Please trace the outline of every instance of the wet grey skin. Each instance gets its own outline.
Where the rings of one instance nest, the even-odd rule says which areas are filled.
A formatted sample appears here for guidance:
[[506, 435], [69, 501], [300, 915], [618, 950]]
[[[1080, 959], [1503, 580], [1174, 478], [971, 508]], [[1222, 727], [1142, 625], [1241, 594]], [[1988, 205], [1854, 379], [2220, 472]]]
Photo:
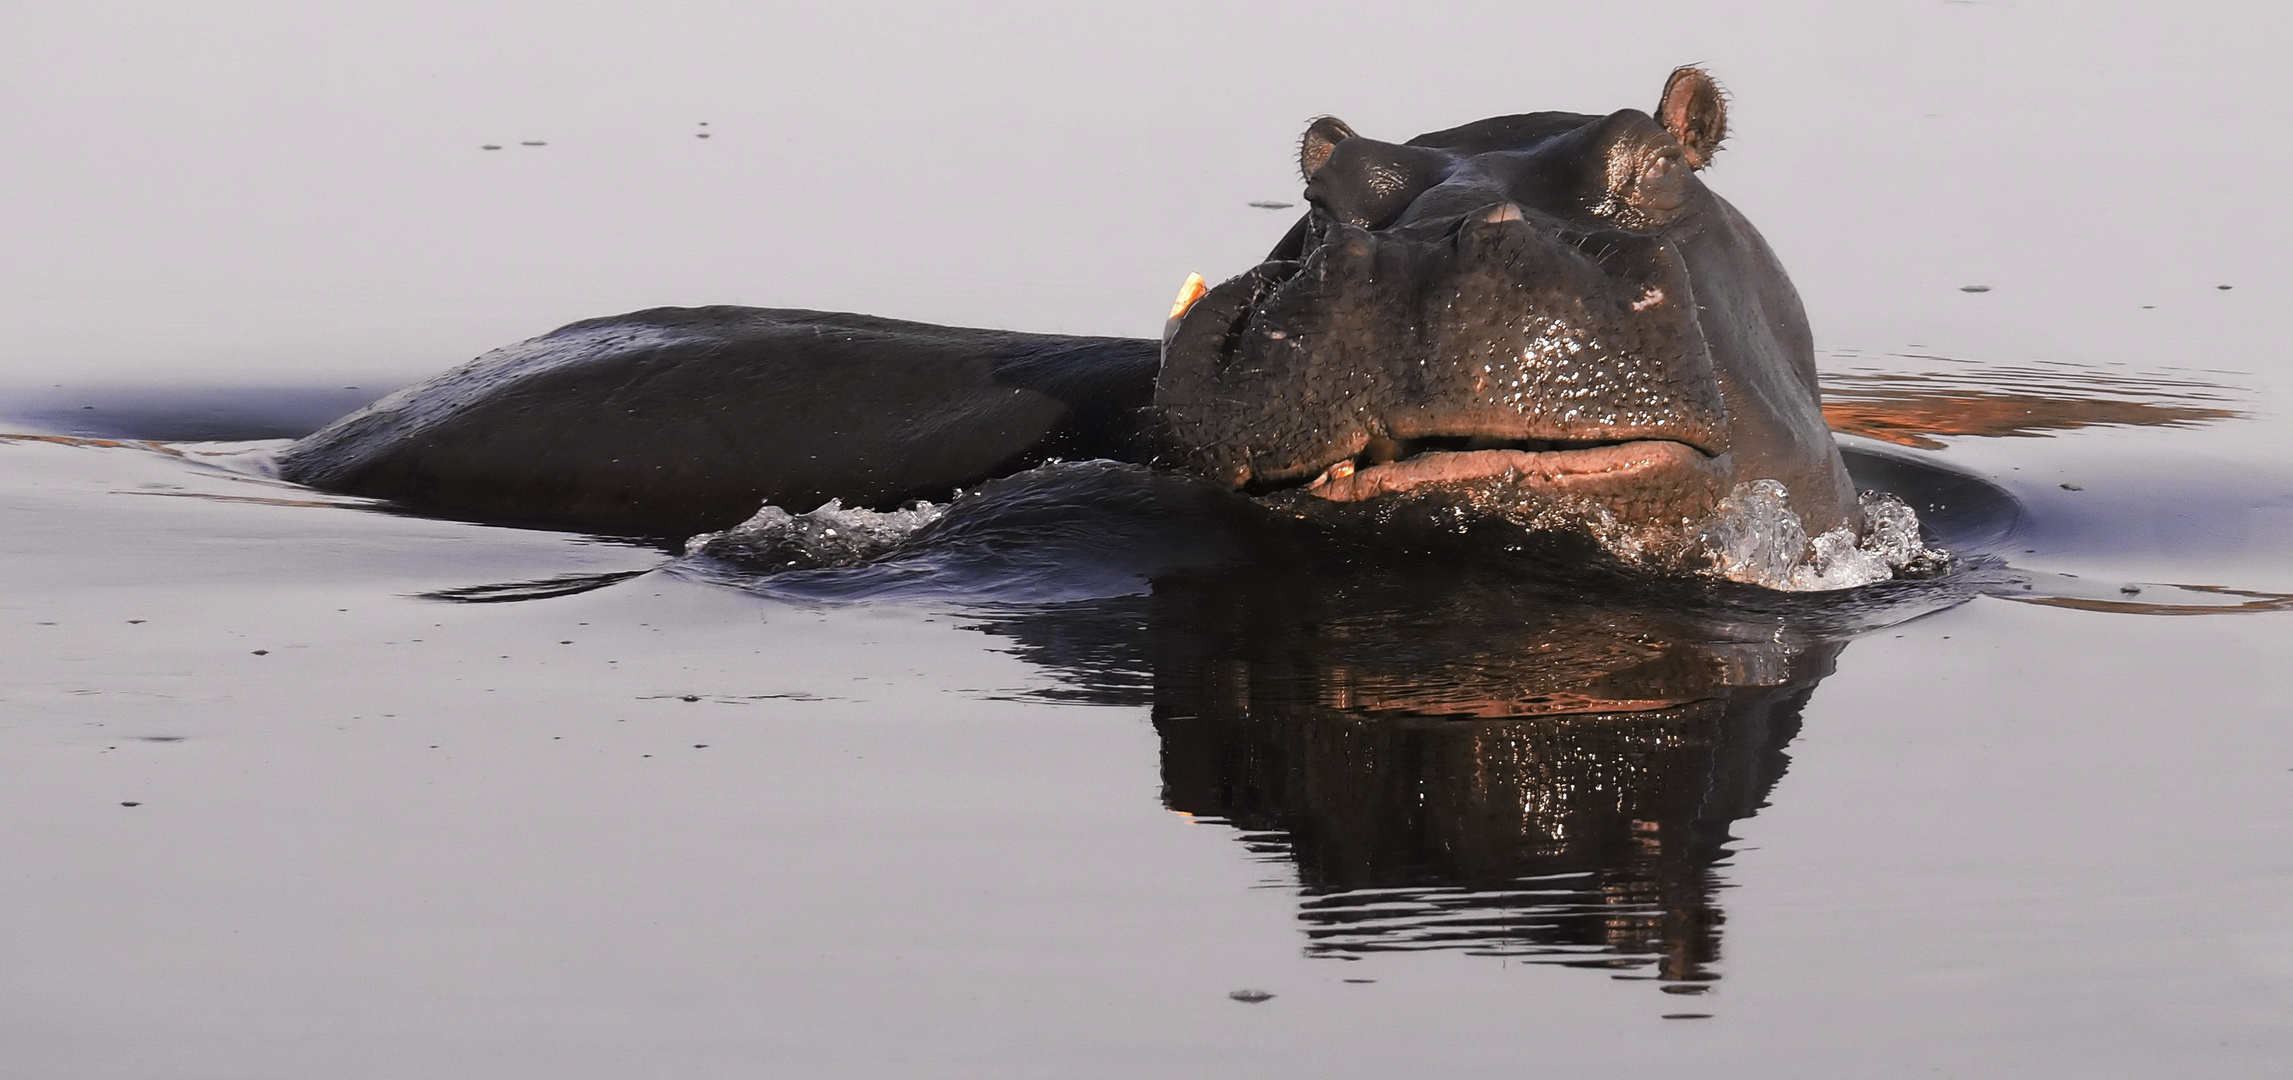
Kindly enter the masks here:
[[502, 349], [385, 398], [292, 444], [278, 458], [281, 477], [322, 489], [389, 499], [423, 510], [483, 520], [677, 538], [736, 525], [767, 503], [804, 512], [834, 498], [849, 506], [890, 507], [1022, 470], [1050, 459], [1134, 458], [1138, 411], [1151, 395], [1158, 354], [1154, 341], [1036, 334], [940, 326], [852, 314], [723, 306], [656, 309], [581, 322]]
[[1723, 97], [1707, 74], [1682, 68], [1668, 81], [1656, 116], [1629, 109], [1602, 116], [1548, 112], [1494, 118], [1392, 144], [1358, 136], [1334, 117], [1314, 122], [1300, 147], [1310, 212], [1264, 263], [1214, 288], [1171, 322], [1156, 391], [1168, 461], [1241, 490], [1278, 497], [1309, 513], [1343, 504], [1422, 501], [1527, 519], [1555, 509], [1605, 513], [1628, 528], [1651, 533], [1690, 528], [1740, 481], [1780, 480], [1810, 533], [1859, 523], [1854, 491], [1820, 411], [1809, 328], [1795, 290], [1760, 234], [1699, 178], [1725, 132]]
[[656, 309], [583, 322], [489, 354], [343, 418], [281, 452], [280, 474], [288, 480], [464, 517], [668, 537], [730, 527], [767, 502], [801, 512], [829, 499], [880, 508], [949, 492], [1056, 458], [1112, 458], [1186, 471], [1311, 517], [1408, 504], [1523, 520], [1553, 509], [1592, 511], [1652, 536], [1693, 524], [1739, 480], [1779, 479], [1811, 533], [1856, 521], [1854, 493], [1819, 411], [1808, 329], [1794, 289], [1757, 232], [1697, 178], [1724, 134], [1723, 100], [1708, 75], [1681, 68], [1666, 85], [1657, 115], [1541, 113], [1496, 118], [1394, 144], [1363, 138], [1329, 117], [1310, 126], [1300, 153], [1311, 209], [1264, 263], [1214, 288], [1170, 323], [1162, 342], [944, 327], [861, 315], [732, 307]]

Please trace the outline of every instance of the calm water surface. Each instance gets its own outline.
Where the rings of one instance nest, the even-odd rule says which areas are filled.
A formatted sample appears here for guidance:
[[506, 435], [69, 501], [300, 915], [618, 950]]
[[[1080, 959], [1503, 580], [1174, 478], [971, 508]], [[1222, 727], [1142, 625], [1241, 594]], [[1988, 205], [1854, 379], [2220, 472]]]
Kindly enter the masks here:
[[[2293, 1059], [2293, 381], [2284, 342], [2289, 144], [2265, 129], [2288, 26], [2275, 9], [1914, 3], [1860, 7], [1661, 5], [1623, 15], [1507, 5], [895, 8], [784, 16], [727, 5], [80, 7], [22, 14], [0, 51], [0, 416], [0, 625], [0, 1072], [30, 1076], [1166, 1076], [1171, 1075], [2278, 1076]], [[413, 378], [574, 319], [661, 303], [803, 305], [1016, 329], [1152, 335], [1178, 280], [1248, 266], [1288, 225], [1295, 132], [1319, 112], [1391, 138], [1508, 110], [1648, 108], [1670, 67], [1694, 60], [1730, 86], [1736, 132], [1708, 179], [1766, 230], [1810, 304], [1837, 426], [1865, 483], [1903, 493], [1962, 559], [1951, 574], [1820, 598], [1633, 581], [1465, 547], [1401, 557], [1264, 534], [1192, 488], [1081, 466], [983, 492], [939, 539], [872, 568], [778, 576], [624, 541], [432, 520], [261, 480], [217, 441], [289, 438]]]

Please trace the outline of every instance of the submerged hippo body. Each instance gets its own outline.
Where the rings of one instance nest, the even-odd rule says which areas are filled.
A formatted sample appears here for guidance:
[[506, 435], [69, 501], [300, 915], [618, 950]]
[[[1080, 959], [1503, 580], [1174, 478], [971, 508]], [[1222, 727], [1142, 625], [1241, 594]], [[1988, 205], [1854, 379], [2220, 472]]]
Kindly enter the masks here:
[[1541, 113], [1496, 118], [1394, 144], [1359, 137], [1331, 117], [1310, 126], [1300, 152], [1310, 210], [1258, 268], [1181, 299], [1161, 342], [957, 329], [853, 315], [735, 308], [663, 309], [574, 324], [405, 390], [292, 445], [280, 459], [286, 479], [473, 516], [668, 536], [730, 526], [768, 502], [800, 510], [830, 498], [876, 507], [931, 496], [1056, 457], [1106, 457], [1176, 468], [1300, 512], [1339, 519], [1414, 505], [1540, 525], [1589, 520], [1654, 536], [1685, 536], [1740, 484], [1777, 480], [1810, 534], [1858, 523], [1855, 495], [1819, 411], [1810, 335], [1796, 292], [1758, 233], [1698, 178], [1725, 131], [1719, 90], [1700, 70], [1680, 69], [1667, 85], [1657, 115]]

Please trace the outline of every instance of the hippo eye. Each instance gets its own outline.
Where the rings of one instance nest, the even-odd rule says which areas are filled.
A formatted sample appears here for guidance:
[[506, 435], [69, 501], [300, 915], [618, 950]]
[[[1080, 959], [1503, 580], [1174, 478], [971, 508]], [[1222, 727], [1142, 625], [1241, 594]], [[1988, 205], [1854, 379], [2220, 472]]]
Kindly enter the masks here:
[[1338, 143], [1305, 184], [1305, 199], [1334, 220], [1372, 229], [1384, 228], [1405, 211], [1418, 195], [1444, 180], [1452, 161], [1440, 152], [1426, 148], [1386, 143], [1357, 136]]
[[1662, 150], [1638, 155], [1623, 156], [1610, 167], [1611, 188], [1602, 212], [1635, 227], [1647, 228], [1662, 224], [1684, 205], [1689, 195], [1687, 179], [1693, 171], [1676, 151]]

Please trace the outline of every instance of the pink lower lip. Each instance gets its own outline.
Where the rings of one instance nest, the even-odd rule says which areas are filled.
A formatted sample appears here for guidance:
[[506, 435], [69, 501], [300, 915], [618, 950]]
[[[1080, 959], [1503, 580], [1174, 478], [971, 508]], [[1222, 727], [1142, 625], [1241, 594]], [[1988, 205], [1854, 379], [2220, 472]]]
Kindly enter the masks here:
[[1565, 493], [1571, 489], [1640, 476], [1696, 468], [1706, 460], [1700, 452], [1682, 443], [1659, 440], [1643, 440], [1593, 448], [1536, 452], [1499, 449], [1433, 453], [1364, 468], [1344, 476], [1325, 475], [1306, 488], [1309, 493], [1332, 502], [1351, 502], [1431, 484], [1508, 477], [1529, 487]]

